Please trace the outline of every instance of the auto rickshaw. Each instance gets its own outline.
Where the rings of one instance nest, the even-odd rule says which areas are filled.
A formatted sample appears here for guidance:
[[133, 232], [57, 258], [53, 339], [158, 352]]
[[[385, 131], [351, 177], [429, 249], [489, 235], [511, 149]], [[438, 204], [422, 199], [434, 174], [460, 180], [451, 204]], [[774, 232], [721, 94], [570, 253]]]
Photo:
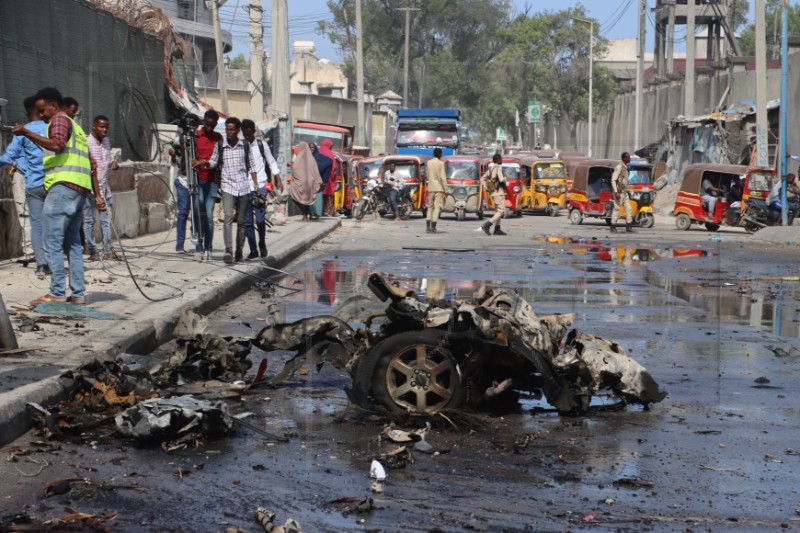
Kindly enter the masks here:
[[334, 205], [336, 212], [346, 215], [348, 218], [352, 216], [352, 204], [354, 200], [356, 201], [360, 200], [359, 187], [357, 187], [356, 172], [356, 167], [358, 162], [363, 159], [364, 156], [348, 154], [333, 153], [337, 161], [337, 178], [336, 188], [334, 196]]
[[360, 187], [361, 192], [369, 179], [382, 179], [381, 170], [384, 156], [374, 156], [358, 160], [356, 167], [356, 178]]
[[[672, 214], [676, 217], [676, 227], [681, 230], [687, 230], [694, 224], [703, 224], [708, 231], [717, 231], [722, 224], [736, 226], [743, 222], [742, 212], [748, 200], [767, 200], [775, 173], [774, 169], [759, 167], [750, 167], [742, 165], [702, 164], [690, 164], [684, 171], [681, 185]], [[719, 197], [713, 213], [708, 213], [708, 205], [703, 200], [703, 184], [706, 180], [715, 187], [725, 190], [727, 195]], [[741, 199], [727, 196], [735, 184], [741, 191]]]
[[[569, 213], [570, 223], [577, 225], [581, 224], [585, 218], [600, 218], [605, 220], [606, 224], [610, 225], [614, 206], [611, 179], [615, 168], [619, 161], [604, 159], [576, 160], [570, 163], [573, 180], [572, 188], [570, 192]], [[630, 199], [633, 223], [642, 227], [649, 228], [653, 226], [655, 221], [652, 209], [655, 192], [647, 190], [636, 191], [629, 187], [628, 192]], [[622, 216], [626, 214], [623, 206], [620, 211]]]
[[654, 191], [653, 165], [645, 159], [632, 159], [628, 165], [629, 177], [629, 189], [632, 190], [641, 191], [646, 189], [650, 191]]
[[552, 158], [543, 158], [536, 156], [525, 156], [521, 158], [522, 172], [523, 192], [530, 200], [526, 199], [527, 209], [545, 213], [551, 216], [558, 216], [560, 210], [567, 207], [567, 175], [563, 161]]
[[[512, 213], [518, 216], [522, 215], [522, 209], [526, 207], [523, 203], [524, 198], [523, 193], [523, 186], [521, 180], [521, 165], [520, 161], [517, 157], [509, 156], [503, 156], [502, 169], [504, 175], [506, 179], [506, 204], [503, 218], [509, 218]], [[481, 176], [490, 170], [492, 163], [492, 157], [488, 156], [481, 159]], [[489, 211], [494, 212], [496, 208], [493, 200], [489, 194], [484, 194], [485, 211]]]
[[414, 210], [422, 212], [424, 217], [427, 213], [427, 202], [426, 169], [425, 165], [431, 156], [412, 154], [384, 156], [379, 175], [382, 181], [384, 175], [390, 164], [394, 164], [396, 170], [403, 179], [406, 186], [411, 186], [410, 196], [413, 200]]
[[443, 157], [445, 175], [448, 183], [448, 190], [442, 210], [443, 213], [455, 213], [458, 221], [464, 220], [466, 213], [476, 214], [479, 220], [484, 218], [484, 190], [480, 180], [480, 159], [474, 156], [458, 155]]

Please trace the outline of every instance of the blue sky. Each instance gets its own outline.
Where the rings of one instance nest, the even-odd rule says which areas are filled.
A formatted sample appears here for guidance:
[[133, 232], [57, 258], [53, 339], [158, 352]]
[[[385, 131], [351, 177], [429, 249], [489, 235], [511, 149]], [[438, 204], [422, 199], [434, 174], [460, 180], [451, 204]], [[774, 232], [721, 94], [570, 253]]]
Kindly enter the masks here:
[[[600, 23], [600, 33], [604, 38], [615, 39], [637, 37], [637, 10], [638, 0], [585, 0], [581, 2], [567, 0], [558, 3], [556, 11], [571, 6], [582, 4], [587, 10], [588, 14]], [[340, 60], [339, 51], [328, 41], [326, 37], [315, 32], [316, 21], [332, 19], [325, 0], [288, 0], [290, 41], [299, 40], [313, 40], [316, 44], [318, 56], [336, 61]], [[221, 11], [222, 28], [231, 32], [234, 39], [234, 50], [229, 56], [233, 57], [239, 53], [250, 56], [246, 34], [249, 26], [247, 8], [250, 0], [228, 0]], [[513, 4], [518, 12], [523, 11], [526, 5], [530, 7], [530, 12], [553, 11], [553, 0], [514, 0]], [[652, 15], [648, 15], [646, 46], [648, 51], [652, 51], [653, 31]], [[263, 0], [265, 11], [265, 20], [269, 20], [271, 8], [271, 0]], [[265, 49], [270, 50], [270, 36], [268, 28], [265, 32]], [[655, 6], [656, 0], [647, 0], [648, 9]], [[676, 51], [683, 49], [676, 43]], [[750, 17], [753, 18], [752, 7]]]

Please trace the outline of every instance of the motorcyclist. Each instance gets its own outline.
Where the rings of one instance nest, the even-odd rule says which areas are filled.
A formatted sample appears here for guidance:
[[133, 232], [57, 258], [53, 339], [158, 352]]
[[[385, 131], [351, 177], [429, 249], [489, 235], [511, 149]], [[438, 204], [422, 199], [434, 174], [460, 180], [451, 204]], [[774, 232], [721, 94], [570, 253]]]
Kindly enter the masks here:
[[398, 207], [398, 196], [404, 184], [403, 178], [396, 172], [394, 163], [390, 163], [389, 168], [384, 174], [384, 183], [389, 186], [388, 194], [392, 211], [394, 215], [395, 221], [400, 219]]
[[[768, 215], [770, 223], [773, 224], [777, 223], [783, 208], [781, 201], [782, 180], [778, 179], [771, 189], [766, 201], [769, 211]], [[795, 174], [790, 173], [786, 175], [787, 193], [787, 201], [789, 201], [792, 197], [797, 195], [798, 190], [795, 181], [796, 177]]]

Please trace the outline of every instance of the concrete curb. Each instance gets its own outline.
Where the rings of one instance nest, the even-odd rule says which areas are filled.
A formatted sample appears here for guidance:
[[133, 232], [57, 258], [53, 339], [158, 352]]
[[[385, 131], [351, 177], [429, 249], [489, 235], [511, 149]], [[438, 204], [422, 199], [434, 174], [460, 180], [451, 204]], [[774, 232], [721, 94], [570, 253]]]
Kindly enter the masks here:
[[[182, 307], [189, 306], [198, 313], [207, 314], [245, 293], [252, 285], [253, 275], [266, 276], [275, 268], [282, 268], [298, 257], [315, 243], [324, 238], [341, 226], [341, 221], [336, 220], [334, 224], [326, 225], [316, 232], [298, 238], [274, 256], [269, 264], [261, 266], [248, 264], [248, 272], [239, 273], [190, 301], [184, 301], [159, 316], [142, 322], [134, 322], [136, 329], [126, 336], [104, 346], [99, 346], [94, 350], [98, 359], [112, 359], [122, 353], [146, 354], [172, 339], [172, 333], [180, 317]], [[31, 428], [32, 422], [27, 413], [27, 403], [38, 403], [46, 406], [65, 398], [67, 391], [59, 376], [51, 376], [0, 394], [0, 447], [14, 440]]]

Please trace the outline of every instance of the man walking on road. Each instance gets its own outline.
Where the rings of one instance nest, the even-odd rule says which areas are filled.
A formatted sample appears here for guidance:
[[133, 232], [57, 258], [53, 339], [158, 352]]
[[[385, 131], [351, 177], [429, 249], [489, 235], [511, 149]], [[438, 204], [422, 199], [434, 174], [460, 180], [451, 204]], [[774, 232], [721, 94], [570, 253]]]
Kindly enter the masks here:
[[[43, 210], [46, 193], [44, 187], [43, 151], [37, 144], [23, 136], [16, 136], [10, 144], [7, 150], [0, 158], [0, 165], [16, 163], [18, 171], [24, 178], [24, 196], [30, 221], [30, 238], [36, 264], [36, 274], [41, 279], [51, 273], [43, 247], [43, 235], [42, 226]], [[24, 100], [25, 111], [30, 122], [26, 123], [25, 128], [40, 136], [46, 136], [47, 127], [35, 105], [35, 98], [32, 96]], [[18, 215], [23, 213], [25, 207], [18, 205]]]
[[[226, 139], [218, 144], [209, 162], [210, 168], [220, 167], [220, 186], [224, 215], [223, 236], [225, 247], [225, 253], [223, 259], [226, 264], [242, 261], [243, 257], [243, 248], [246, 237], [245, 221], [249, 206], [249, 193], [254, 190], [259, 196], [257, 175], [254, 170], [255, 164], [249, 143], [239, 138], [241, 127], [241, 121], [235, 117], [229, 117], [226, 121]], [[232, 246], [232, 228], [234, 211], [237, 216], [237, 231], [234, 257]]]
[[216, 150], [218, 144], [222, 138], [220, 134], [214, 131], [220, 116], [213, 110], [209, 110], [204, 113], [203, 124], [196, 137], [195, 150], [195, 160], [191, 162], [192, 167], [196, 169], [198, 181], [198, 195], [200, 226], [198, 233], [200, 237], [196, 246], [196, 250], [202, 253], [201, 261], [210, 261], [213, 240], [214, 224], [213, 216], [216, 199], [218, 193], [217, 174], [216, 170], [211, 170], [209, 162]]
[[[87, 195], [94, 191], [98, 210], [104, 212], [106, 207], [100, 192], [95, 174], [86, 136], [81, 127], [60, 110], [62, 95], [56, 88], [44, 88], [37, 92], [35, 105], [44, 119], [49, 125], [45, 138], [18, 124], [12, 128], [13, 134], [25, 137], [53, 154], [44, 157], [43, 162], [45, 176], [44, 185], [47, 192], [43, 210], [44, 218], [43, 230], [47, 243], [47, 258], [52, 273], [49, 293], [31, 302], [33, 306], [47, 302], [69, 302], [80, 305], [86, 304], [82, 248], [80, 240], [81, 215]], [[63, 257], [64, 253], [68, 254], [71, 296], [66, 298], [66, 281]]]
[[[254, 169], [258, 177], [257, 195], [266, 200], [268, 192], [268, 188], [272, 190], [273, 180], [279, 180], [280, 168], [272, 154], [269, 146], [260, 139], [256, 139], [255, 134], [256, 127], [254, 121], [247, 119], [242, 121], [242, 132], [246, 142], [249, 143], [251, 153], [255, 162]], [[267, 257], [267, 248], [265, 240], [266, 226], [264, 205], [256, 206], [251, 202], [248, 208], [246, 216], [246, 235], [251, 252], [247, 259], [254, 259], [259, 257], [263, 259]], [[258, 252], [256, 252], [256, 229], [258, 234]], [[255, 217], [255, 229], [253, 223]]]
[[426, 223], [426, 232], [431, 233], [437, 233], [436, 226], [446, 197], [447, 187], [447, 182], [443, 163], [441, 159], [442, 155], [442, 148], [436, 147], [433, 153], [434, 157], [426, 163], [426, 167], [428, 198], [427, 202], [428, 208]]
[[[100, 212], [101, 230], [103, 243], [103, 260], [122, 260], [113, 249], [112, 222], [112, 195], [108, 178], [110, 170], [115, 170], [119, 168], [119, 164], [112, 160], [110, 142], [107, 136], [109, 125], [109, 118], [103, 115], [99, 115], [93, 119], [92, 132], [88, 137], [88, 144], [90, 153], [96, 164], [97, 179], [101, 194], [106, 206], [105, 212]], [[85, 240], [90, 255], [88, 261], [95, 261], [100, 260], [95, 237], [96, 207], [96, 198], [90, 194], [86, 199], [83, 213]]]
[[506, 179], [502, 171], [502, 157], [498, 152], [493, 155], [492, 168], [484, 174], [481, 179], [485, 189], [490, 195], [495, 205], [495, 213], [490, 220], [484, 223], [480, 228], [488, 235], [490, 235], [490, 227], [494, 224], [494, 235], [507, 235], [500, 227], [501, 220], [505, 211], [505, 189]]
[[621, 154], [621, 162], [615, 168], [611, 178], [611, 183], [614, 199], [614, 204], [609, 231], [616, 232], [616, 223], [621, 215], [620, 207], [625, 208], [626, 232], [633, 232], [632, 223], [632, 207], [627, 189], [629, 181], [629, 173], [627, 167], [631, 160], [629, 152], [625, 152]]

